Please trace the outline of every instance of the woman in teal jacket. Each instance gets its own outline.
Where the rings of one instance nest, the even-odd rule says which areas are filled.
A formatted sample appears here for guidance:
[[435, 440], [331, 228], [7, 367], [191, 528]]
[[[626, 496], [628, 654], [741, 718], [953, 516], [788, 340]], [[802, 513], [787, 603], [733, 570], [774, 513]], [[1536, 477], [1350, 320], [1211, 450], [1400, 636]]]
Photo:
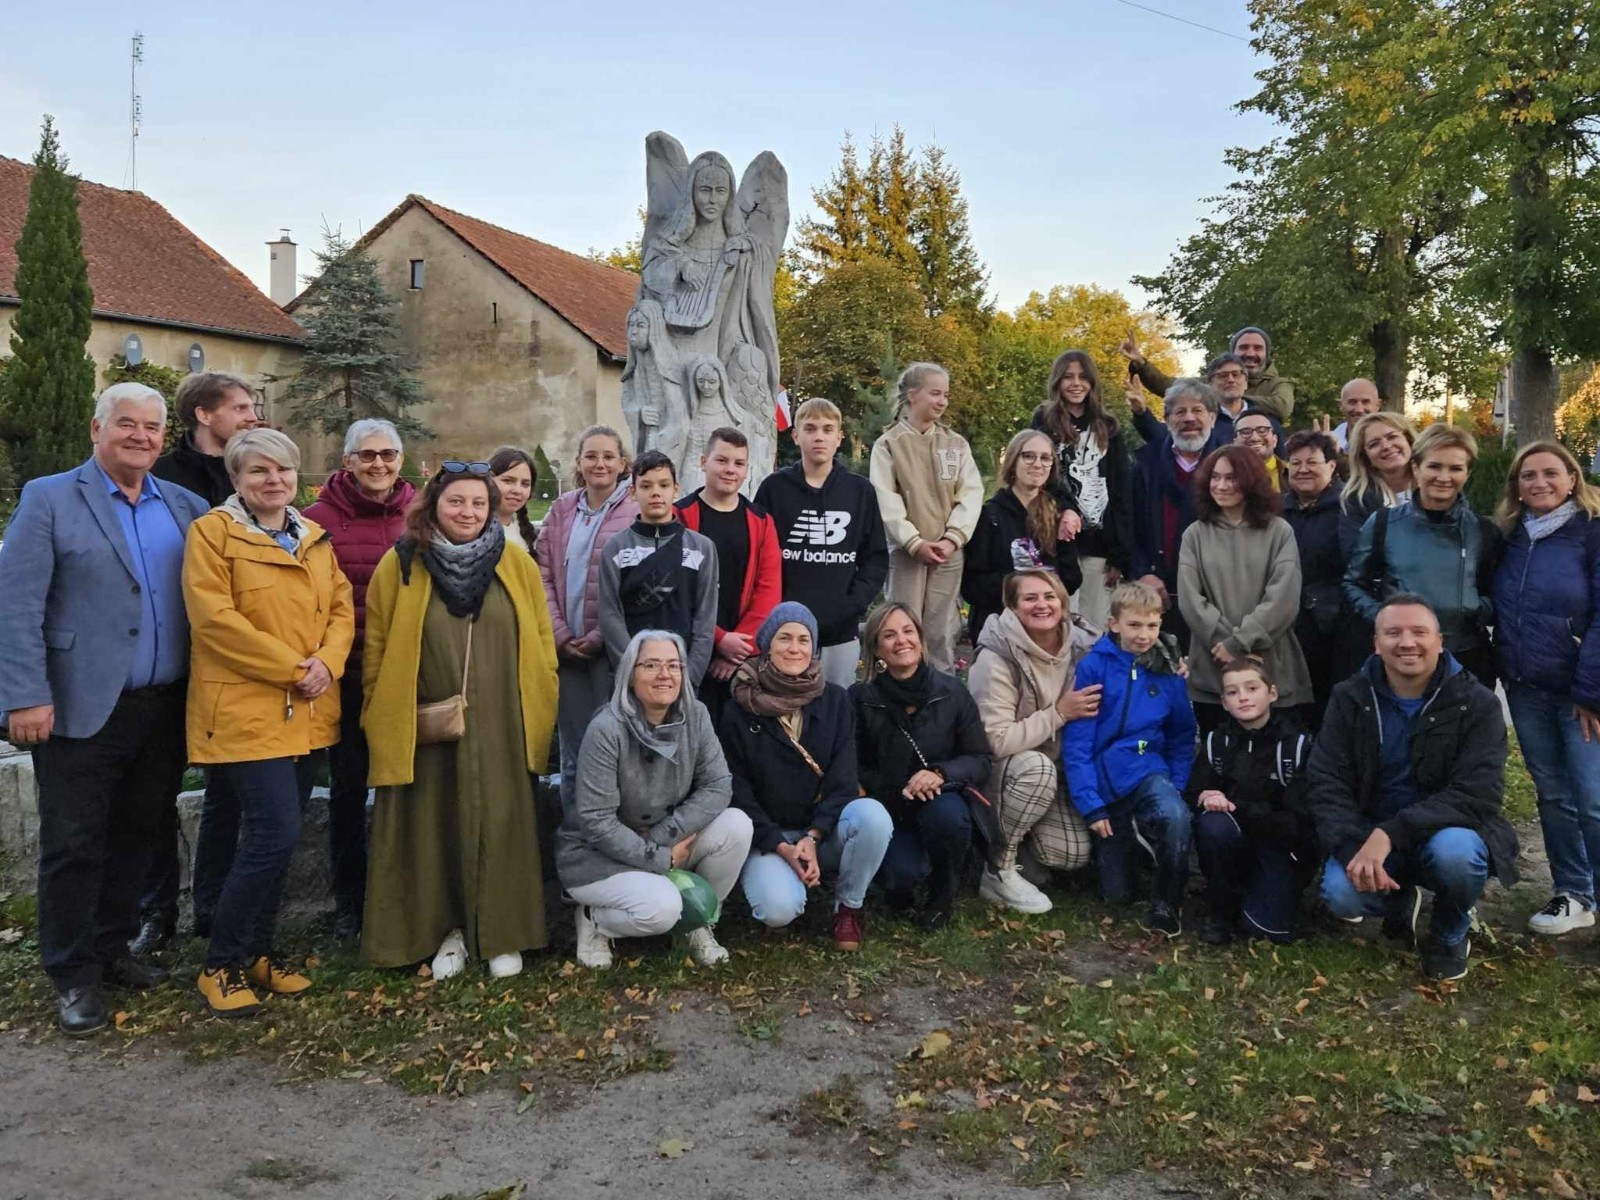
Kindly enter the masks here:
[[1488, 630], [1493, 621], [1492, 584], [1503, 547], [1503, 537], [1491, 520], [1474, 513], [1462, 492], [1477, 455], [1477, 443], [1468, 431], [1438, 422], [1420, 433], [1412, 450], [1417, 483], [1409, 501], [1392, 509], [1379, 509], [1366, 519], [1348, 563], [1342, 589], [1347, 602], [1365, 621], [1373, 621], [1384, 599], [1401, 591], [1422, 595], [1438, 614], [1446, 648], [1486, 686], [1493, 687], [1496, 678], [1495, 663]]

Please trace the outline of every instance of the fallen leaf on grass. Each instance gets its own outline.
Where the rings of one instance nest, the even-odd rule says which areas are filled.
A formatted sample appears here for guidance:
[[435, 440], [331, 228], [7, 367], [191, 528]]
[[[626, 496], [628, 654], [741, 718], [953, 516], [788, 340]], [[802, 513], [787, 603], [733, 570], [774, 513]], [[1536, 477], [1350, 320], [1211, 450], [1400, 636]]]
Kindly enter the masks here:
[[680, 1158], [695, 1145], [693, 1141], [678, 1137], [673, 1137], [664, 1140], [658, 1144], [658, 1154], [662, 1157], [672, 1159]]
[[1575, 1189], [1560, 1170], [1553, 1170], [1550, 1175], [1549, 1185], [1551, 1194], [1561, 1200], [1579, 1200], [1581, 1193]]
[[516, 1114], [520, 1116], [527, 1112], [530, 1107], [535, 1103], [536, 1097], [531, 1090], [530, 1090], [519, 1103], [516, 1109]]
[[119, 1030], [131, 1019], [131, 1013], [124, 1011], [119, 1011], [114, 1014], [113, 1020], [115, 1028]]
[[1579, 1085], [1576, 1098], [1580, 1102], [1593, 1104], [1600, 1101], [1600, 1094], [1598, 1094], [1585, 1085]]
[[4, 929], [0, 929], [0, 945], [10, 945], [15, 944], [21, 941], [23, 937], [23, 930], [19, 927], [9, 927]]
[[1547, 1104], [1549, 1100], [1549, 1094], [1547, 1090], [1543, 1088], [1535, 1088], [1528, 1096], [1525, 1102], [1525, 1107], [1538, 1107], [1536, 1106]]
[[915, 1052], [918, 1057], [925, 1059], [934, 1057], [948, 1050], [951, 1044], [951, 1035], [945, 1030], [935, 1030], [926, 1036], [919, 1044]]
[[1556, 1143], [1544, 1131], [1542, 1125], [1534, 1125], [1526, 1129], [1526, 1133], [1539, 1149], [1549, 1151], [1554, 1149]]

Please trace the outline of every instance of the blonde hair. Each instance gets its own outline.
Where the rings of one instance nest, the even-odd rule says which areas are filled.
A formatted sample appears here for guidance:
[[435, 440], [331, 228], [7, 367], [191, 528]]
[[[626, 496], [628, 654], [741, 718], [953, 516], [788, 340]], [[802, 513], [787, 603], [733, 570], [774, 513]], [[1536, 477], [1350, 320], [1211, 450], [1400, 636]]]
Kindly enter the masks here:
[[592, 437], [602, 436], [611, 438], [616, 445], [622, 464], [618, 474], [619, 480], [631, 474], [632, 464], [628, 451], [619, 434], [612, 426], [597, 424], [585, 428], [579, 436], [573, 469], [572, 480], [573, 488], [585, 488], [586, 483], [583, 477], [581, 465], [585, 443]]
[[1164, 607], [1159, 591], [1150, 585], [1138, 580], [1125, 580], [1117, 585], [1111, 595], [1109, 609], [1111, 617], [1119, 618], [1124, 611], [1130, 610], [1146, 613], [1152, 612], [1161, 613]]
[[1592, 518], [1600, 517], [1600, 489], [1588, 482], [1577, 460], [1566, 447], [1555, 441], [1540, 441], [1526, 445], [1519, 450], [1512, 461], [1506, 478], [1505, 493], [1496, 508], [1495, 517], [1497, 523], [1509, 533], [1523, 516], [1525, 510], [1519, 495], [1518, 476], [1527, 459], [1536, 454], [1552, 454], [1561, 461], [1575, 481], [1570, 499]]
[[894, 412], [898, 417], [909, 405], [909, 392], [921, 388], [929, 377], [935, 375], [942, 377], [948, 384], [950, 377], [948, 370], [939, 364], [931, 362], [914, 362], [904, 369], [898, 377], [896, 385], [896, 398]]
[[1005, 577], [1002, 587], [1003, 602], [1006, 608], [1014, 609], [1019, 600], [1021, 588], [1025, 581], [1038, 580], [1047, 583], [1055, 593], [1062, 604], [1063, 620], [1069, 622], [1071, 618], [1069, 594], [1056, 572], [1047, 568], [1035, 567], [1015, 571]]
[[898, 601], [886, 601], [869, 614], [865, 625], [864, 636], [867, 662], [865, 680], [870, 682], [887, 670], [877, 653], [877, 643], [886, 620], [896, 613], [902, 613], [910, 619], [917, 633], [919, 642], [922, 646], [922, 660], [926, 662], [926, 651], [922, 620], [906, 603]]
[[299, 471], [301, 462], [300, 450], [287, 435], [275, 429], [258, 427], [238, 434], [229, 441], [222, 456], [230, 480], [236, 481], [248, 458], [252, 456], [264, 457], [281, 468]]
[[793, 414], [791, 425], [796, 428], [805, 419], [831, 420], [843, 427], [842, 413], [839, 408], [831, 401], [823, 397], [811, 397], [802, 402]]
[[1374, 426], [1385, 426], [1400, 432], [1409, 446], [1414, 448], [1417, 438], [1416, 430], [1402, 414], [1380, 411], [1361, 418], [1350, 431], [1348, 460], [1349, 478], [1341, 493], [1341, 505], [1346, 508], [1362, 499], [1370, 487], [1377, 486], [1386, 505], [1393, 503], [1397, 498], [1379, 473], [1373, 469], [1366, 455], [1365, 444], [1367, 431]]
[[1470, 432], [1459, 427], [1442, 422], [1436, 422], [1426, 427], [1417, 437], [1412, 448], [1412, 464], [1418, 467], [1427, 455], [1443, 449], [1460, 449], [1467, 453], [1469, 470], [1475, 464], [1478, 456], [1478, 446], [1475, 438]]

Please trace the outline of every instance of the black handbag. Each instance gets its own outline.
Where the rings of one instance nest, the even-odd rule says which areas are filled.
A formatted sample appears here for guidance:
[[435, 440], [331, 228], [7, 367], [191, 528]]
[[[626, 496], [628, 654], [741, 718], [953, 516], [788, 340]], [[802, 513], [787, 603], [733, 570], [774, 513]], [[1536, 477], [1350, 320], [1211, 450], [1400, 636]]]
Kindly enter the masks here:
[[[988, 797], [975, 786], [957, 783], [946, 780], [940, 792], [959, 792], [965, 800], [973, 827], [989, 848], [999, 847], [1003, 841], [998, 811]], [[888, 709], [896, 726], [911, 746], [923, 768], [938, 773], [936, 768], [928, 761], [905, 722], [902, 714], [891, 704]]]

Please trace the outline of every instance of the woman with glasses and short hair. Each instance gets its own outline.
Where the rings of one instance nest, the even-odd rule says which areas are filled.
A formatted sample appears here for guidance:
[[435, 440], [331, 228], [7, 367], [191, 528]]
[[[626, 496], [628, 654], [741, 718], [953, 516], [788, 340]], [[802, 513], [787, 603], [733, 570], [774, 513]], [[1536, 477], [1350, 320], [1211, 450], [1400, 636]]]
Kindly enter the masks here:
[[436, 980], [460, 974], [470, 958], [486, 958], [491, 976], [504, 978], [522, 970], [522, 952], [547, 945], [543, 882], [532, 776], [544, 771], [555, 718], [556, 658], [544, 593], [534, 561], [508, 540], [495, 514], [500, 500], [487, 463], [447, 460], [429, 481], [407, 518], [405, 534], [379, 564], [367, 592], [364, 725], [371, 754], [369, 781], [377, 790], [372, 825], [362, 949], [365, 960], [380, 967], [401, 967], [429, 958]]
[[360, 726], [362, 706], [362, 661], [367, 588], [379, 561], [396, 543], [404, 529], [406, 514], [416, 496], [416, 488], [400, 476], [404, 460], [402, 440], [394, 424], [384, 419], [362, 419], [352, 424], [345, 437], [342, 469], [331, 475], [304, 514], [328, 532], [340, 568], [352, 585], [355, 614], [355, 637], [348, 664], [340, 682], [341, 704], [340, 738], [328, 753], [331, 780], [328, 825], [336, 936], [344, 940], [359, 936], [365, 892], [366, 862], [367, 743]]
[[1016, 571], [1043, 568], [1056, 572], [1069, 595], [1079, 589], [1082, 579], [1075, 543], [1059, 537], [1060, 514], [1055, 494], [1048, 485], [1055, 464], [1056, 446], [1047, 433], [1032, 428], [1013, 435], [1002, 456], [999, 491], [984, 504], [964, 557], [961, 595], [969, 604], [968, 637], [975, 645], [987, 619], [1005, 610], [1002, 593], [1006, 576]]

